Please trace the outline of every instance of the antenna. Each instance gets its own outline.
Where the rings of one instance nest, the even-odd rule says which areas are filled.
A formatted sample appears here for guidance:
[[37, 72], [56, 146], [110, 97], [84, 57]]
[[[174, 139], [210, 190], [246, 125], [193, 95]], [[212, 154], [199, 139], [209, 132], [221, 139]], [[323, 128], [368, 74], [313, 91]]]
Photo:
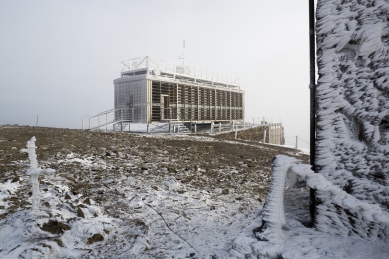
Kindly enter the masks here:
[[183, 60], [183, 68], [185, 65], [185, 40], [183, 40], [183, 43], [182, 56], [181, 56], [178, 58]]

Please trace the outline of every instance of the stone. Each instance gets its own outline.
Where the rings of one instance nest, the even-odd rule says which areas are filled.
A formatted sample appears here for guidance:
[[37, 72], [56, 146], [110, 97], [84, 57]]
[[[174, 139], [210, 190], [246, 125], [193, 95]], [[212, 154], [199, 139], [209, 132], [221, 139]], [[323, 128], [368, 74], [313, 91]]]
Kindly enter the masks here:
[[46, 224], [45, 222], [41, 228], [44, 231], [49, 232], [53, 234], [62, 234], [64, 230], [70, 230], [70, 226], [67, 225], [61, 222], [59, 222], [55, 220], [49, 220]]
[[88, 205], [91, 205], [90, 198], [89, 197], [87, 198], [82, 202]]
[[87, 244], [92, 244], [96, 242], [100, 242], [104, 240], [104, 239], [103, 235], [102, 235], [98, 233], [96, 234], [95, 234], [91, 237], [88, 238]]
[[55, 239], [54, 241], [59, 245], [57, 246], [63, 247], [63, 243], [60, 239]]
[[77, 208], [77, 216], [80, 217], [85, 218], [84, 212], [83, 212], [81, 208]]

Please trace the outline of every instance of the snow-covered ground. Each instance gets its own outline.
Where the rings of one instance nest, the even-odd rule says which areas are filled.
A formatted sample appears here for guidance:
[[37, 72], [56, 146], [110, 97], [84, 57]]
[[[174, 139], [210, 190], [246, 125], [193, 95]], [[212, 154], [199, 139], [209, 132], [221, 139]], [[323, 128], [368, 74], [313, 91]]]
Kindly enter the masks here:
[[[6, 166], [17, 169], [5, 174], [8, 179], [0, 182], [0, 258], [296, 258], [388, 258], [389, 246], [381, 241], [368, 241], [325, 233], [305, 227], [301, 222], [309, 222], [309, 188], [303, 187], [286, 189], [284, 199], [286, 224], [282, 230], [282, 243], [276, 244], [257, 240], [251, 231], [262, 224], [260, 214], [266, 194], [254, 190], [267, 189], [270, 179], [267, 170], [252, 159], [240, 159], [234, 167], [229, 161], [223, 162], [228, 155], [217, 149], [208, 153], [204, 150], [220, 143], [211, 138], [184, 136], [179, 137], [166, 134], [155, 136], [141, 136], [112, 133], [76, 133], [75, 139], [107, 138], [115, 147], [99, 147], [94, 144], [81, 150], [73, 142], [73, 151], [63, 149], [52, 157], [40, 160], [38, 154], [38, 165], [43, 168], [56, 168], [55, 174], [44, 174], [39, 177], [41, 197], [39, 210], [32, 211], [29, 176], [26, 172], [30, 165], [25, 148], [8, 139], [11, 147], [0, 151], [0, 165], [4, 165], [7, 155], [17, 151], [26, 158], [9, 161]], [[257, 150], [258, 154], [275, 151], [268, 147], [230, 141], [222, 142], [243, 152], [247, 149]], [[206, 167], [207, 163], [200, 159], [196, 166], [190, 163], [204, 152], [210, 163], [218, 156], [218, 167]], [[46, 141], [40, 146], [37, 136], [37, 145], [42, 155], [50, 150], [50, 142]], [[195, 146], [187, 143], [201, 143], [201, 153], [196, 153]], [[170, 147], [173, 141], [182, 141], [182, 147]], [[70, 131], [58, 136], [64, 138], [71, 136]], [[285, 150], [284, 154], [289, 155], [293, 151]]]

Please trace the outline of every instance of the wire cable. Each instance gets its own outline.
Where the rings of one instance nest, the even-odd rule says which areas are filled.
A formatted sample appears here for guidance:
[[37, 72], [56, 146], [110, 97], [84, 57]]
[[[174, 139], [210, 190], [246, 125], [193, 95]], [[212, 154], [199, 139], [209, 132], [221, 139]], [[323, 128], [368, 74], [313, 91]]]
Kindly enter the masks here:
[[299, 137], [297, 138], [299, 139], [305, 143], [307, 144], [311, 144], [310, 143], [305, 141]]

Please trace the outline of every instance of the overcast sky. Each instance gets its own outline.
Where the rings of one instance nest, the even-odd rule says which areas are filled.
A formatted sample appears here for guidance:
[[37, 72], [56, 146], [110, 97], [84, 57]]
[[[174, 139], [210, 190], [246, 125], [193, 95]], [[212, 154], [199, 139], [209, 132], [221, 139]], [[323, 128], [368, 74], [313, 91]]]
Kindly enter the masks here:
[[[81, 128], [81, 117], [114, 108], [113, 79], [120, 77], [121, 61], [147, 55], [178, 61], [182, 50], [182, 41], [186, 41], [185, 60], [187, 64], [238, 76], [246, 96], [246, 121], [266, 117], [282, 118], [286, 137], [298, 136], [309, 142], [309, 67], [308, 0], [286, 0], [271, 1], [257, 0], [250, 1], [208, 0], [144, 0], [140, 1], [52, 0], [40, 1], [0, 0], [0, 124], [35, 125], [39, 113], [39, 126]], [[287, 144], [294, 145], [295, 138], [286, 138]]]

